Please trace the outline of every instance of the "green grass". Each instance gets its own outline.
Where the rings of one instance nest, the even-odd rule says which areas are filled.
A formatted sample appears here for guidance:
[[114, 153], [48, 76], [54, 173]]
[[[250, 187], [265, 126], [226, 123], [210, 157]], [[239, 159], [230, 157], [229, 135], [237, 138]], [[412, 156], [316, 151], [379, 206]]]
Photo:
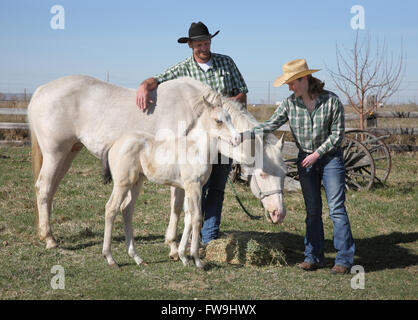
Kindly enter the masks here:
[[[169, 187], [146, 183], [144, 192], [138, 200], [134, 218], [134, 233], [138, 254], [149, 264], [139, 267], [126, 253], [121, 214], [116, 220], [112, 245], [114, 258], [121, 266], [120, 270], [110, 269], [101, 255], [104, 225], [104, 206], [111, 192], [111, 185], [102, 185], [100, 163], [84, 150], [75, 161], [56, 194], [52, 217], [52, 228], [60, 245], [58, 249], [46, 250], [43, 243], [38, 239], [34, 225], [34, 200], [29, 147], [0, 147], [0, 299], [236, 299], [418, 299], [418, 257], [418, 161], [415, 154], [393, 155], [393, 167], [386, 186], [363, 192], [348, 192], [346, 203], [357, 248], [355, 262], [365, 268], [365, 290], [353, 290], [349, 284], [353, 275], [337, 276], [329, 274], [335, 255], [332, 243], [332, 224], [324, 201], [324, 224], [326, 240], [325, 246], [326, 268], [310, 273], [298, 270], [295, 265], [303, 260], [305, 223], [304, 203], [300, 193], [286, 193], [285, 198], [288, 214], [283, 225], [271, 225], [264, 220], [250, 220], [236, 202], [228, 185], [226, 191], [221, 232], [242, 233], [257, 238], [265, 236], [283, 246], [287, 265], [259, 267], [208, 262], [204, 271], [168, 260], [169, 249], [164, 243], [164, 235], [169, 216]], [[235, 184], [242, 201], [254, 215], [263, 215], [262, 209], [245, 185]], [[52, 290], [50, 283], [53, 276], [50, 269], [55, 265], [62, 265], [65, 271], [65, 290]]]

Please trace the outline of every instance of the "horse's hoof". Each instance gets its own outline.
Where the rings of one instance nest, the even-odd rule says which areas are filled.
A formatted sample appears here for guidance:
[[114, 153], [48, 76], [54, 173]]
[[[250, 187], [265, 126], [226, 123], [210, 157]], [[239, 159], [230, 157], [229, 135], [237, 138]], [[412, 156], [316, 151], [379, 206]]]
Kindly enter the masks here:
[[118, 269], [119, 271], [120, 267], [116, 262], [112, 262], [114, 263], [109, 263], [109, 266], [115, 269]]
[[179, 260], [179, 256], [178, 253], [174, 253], [176, 254], [170, 254], [169, 256], [170, 260], [177, 261]]
[[196, 268], [200, 269], [204, 269], [204, 264], [199, 260], [195, 260], [195, 264]]
[[187, 267], [188, 266], [190, 265], [190, 261], [186, 258], [180, 258], [181, 262], [182, 260], [183, 265]]
[[144, 261], [138, 256], [137, 255], [134, 259], [135, 261], [138, 266], [142, 265], [146, 265], [148, 264]]
[[113, 258], [114, 257], [109, 257], [104, 254], [103, 253], [103, 257], [106, 261], [109, 266], [116, 269], [119, 269], [120, 267]]
[[56, 241], [52, 238], [53, 239], [47, 239], [46, 242], [46, 249], [50, 249], [58, 247], [58, 245]]

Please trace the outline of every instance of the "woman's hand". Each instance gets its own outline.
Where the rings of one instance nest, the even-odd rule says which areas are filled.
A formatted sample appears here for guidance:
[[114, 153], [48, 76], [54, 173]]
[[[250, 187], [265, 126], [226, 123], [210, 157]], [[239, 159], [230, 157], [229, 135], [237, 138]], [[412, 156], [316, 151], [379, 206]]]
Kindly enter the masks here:
[[305, 168], [307, 168], [313, 165], [320, 157], [320, 156], [315, 150], [315, 152], [306, 157], [301, 163], [301, 166]]

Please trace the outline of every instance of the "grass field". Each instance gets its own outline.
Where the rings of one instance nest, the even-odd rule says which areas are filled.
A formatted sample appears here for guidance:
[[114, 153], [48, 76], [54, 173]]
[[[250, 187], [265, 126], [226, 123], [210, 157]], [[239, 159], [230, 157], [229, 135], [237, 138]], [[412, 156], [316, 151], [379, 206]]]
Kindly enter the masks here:
[[[346, 203], [357, 248], [355, 262], [365, 269], [364, 289], [352, 289], [351, 282], [353, 275], [337, 276], [330, 274], [335, 254], [332, 243], [332, 225], [324, 202], [325, 253], [325, 268], [309, 273], [298, 270], [295, 265], [303, 260], [305, 220], [304, 204], [300, 193], [286, 193], [285, 198], [288, 214], [283, 225], [269, 225], [265, 219], [251, 221], [239, 207], [229, 186], [226, 190], [221, 231], [230, 234], [244, 234], [248, 237], [264, 238], [281, 243], [284, 249], [286, 264], [280, 267], [274, 265], [252, 266], [208, 262], [204, 271], [168, 260], [168, 248], [164, 243], [164, 235], [168, 220], [169, 204], [169, 187], [145, 183], [145, 193], [138, 199], [134, 217], [134, 232], [138, 253], [148, 264], [140, 267], [126, 254], [121, 214], [116, 218], [112, 248], [115, 259], [122, 267], [118, 270], [109, 267], [101, 255], [104, 225], [104, 207], [112, 187], [102, 185], [100, 162], [83, 150], [64, 179], [55, 197], [51, 226], [60, 245], [57, 249], [46, 250], [36, 234], [34, 223], [34, 200], [31, 168], [30, 147], [0, 147], [0, 299], [238, 299], [418, 299], [418, 160], [415, 154], [394, 155], [392, 170], [386, 186], [363, 192], [348, 192]], [[258, 202], [244, 185], [234, 184], [246, 207], [255, 215], [263, 214]], [[65, 273], [65, 289], [54, 289], [50, 286], [54, 276], [50, 269], [56, 265], [62, 266]]]

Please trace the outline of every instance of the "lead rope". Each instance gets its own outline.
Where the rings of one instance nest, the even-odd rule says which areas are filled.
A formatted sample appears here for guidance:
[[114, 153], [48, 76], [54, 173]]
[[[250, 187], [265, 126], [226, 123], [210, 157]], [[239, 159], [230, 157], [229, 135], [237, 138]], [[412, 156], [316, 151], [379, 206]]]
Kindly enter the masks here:
[[244, 206], [239, 198], [237, 193], [234, 187], [232, 182], [229, 177], [227, 179], [235, 197], [235, 198], [243, 210], [250, 218], [250, 219], [254, 220], [258, 220], [263, 216], [255, 216], [249, 213], [247, 209]]

